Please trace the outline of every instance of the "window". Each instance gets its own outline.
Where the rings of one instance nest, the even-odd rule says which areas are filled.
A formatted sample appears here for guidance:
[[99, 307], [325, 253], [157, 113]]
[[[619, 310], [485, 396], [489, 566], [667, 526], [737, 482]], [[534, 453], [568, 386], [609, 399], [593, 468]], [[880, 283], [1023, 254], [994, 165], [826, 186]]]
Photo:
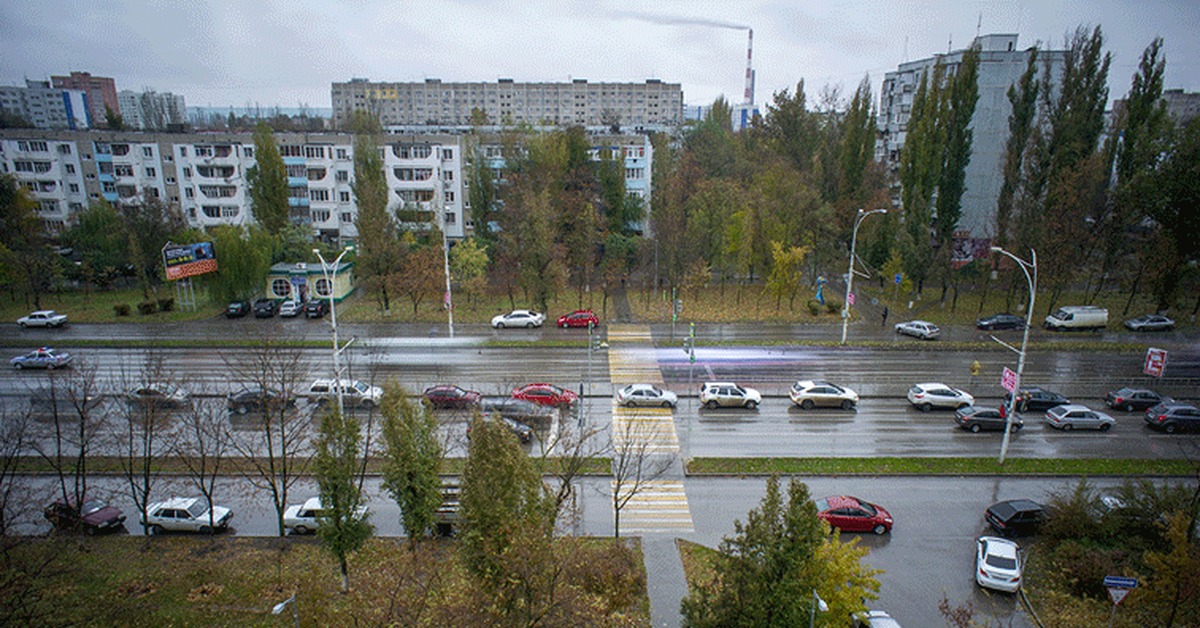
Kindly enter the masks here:
[[336, 182], [340, 183], [344, 183], [348, 182], [348, 171], [340, 170], [336, 172], [335, 178]]
[[68, 155], [72, 154], [72, 150], [70, 144], [59, 144], [58, 147], [58, 152], [61, 154]]
[[302, 147], [298, 145], [282, 145], [278, 147], [281, 157], [302, 157], [303, 155]]
[[79, 193], [79, 187], [77, 184], [71, 183], [73, 184], [69, 184], [69, 191], [72, 193]]
[[96, 175], [91, 173], [89, 173], [84, 176], [88, 180], [94, 180], [96, 179]]
[[277, 278], [272, 281], [271, 288], [273, 295], [277, 298], [289, 298], [291, 295], [291, 284], [289, 280], [285, 278]]
[[133, 177], [133, 169], [132, 165], [126, 164], [114, 164], [112, 173], [116, 176], [123, 177]]
[[306, 172], [306, 176], [309, 181], [318, 181], [324, 179], [326, 176], [327, 171], [323, 168], [308, 168]]
[[455, 192], [451, 191], [446, 191], [444, 194], [446, 203], [455, 203]]
[[325, 158], [325, 147], [321, 146], [304, 146], [304, 157], [312, 159], [321, 159]]
[[72, 213], [78, 213], [83, 211], [84, 207], [82, 203], [74, 202], [69, 204], [69, 211]]
[[194, 145], [195, 155], [198, 157], [210, 157], [213, 155], [213, 151], [212, 146], [202, 145]]
[[74, 165], [72, 164], [65, 164], [65, 172], [68, 174], [74, 174], [76, 173], [76, 169]]
[[353, 216], [351, 212], [342, 212], [340, 215], [340, 221], [345, 224], [353, 223]]
[[254, 147], [243, 147], [243, 153], [246, 158], [254, 158]]
[[180, 147], [179, 148], [181, 157], [187, 157], [188, 155], [188, 150], [186, 146], [182, 146]]
[[30, 152], [49, 152], [47, 142], [43, 141], [18, 141], [18, 150]]
[[327, 222], [331, 216], [331, 212], [328, 210], [313, 210], [311, 213], [311, 221], [317, 223]]
[[144, 189], [150, 196], [154, 198], [160, 198], [160, 192], [158, 188], [154, 187], [149, 187]]
[[183, 176], [185, 179], [191, 177], [191, 169], [190, 167], [186, 167], [184, 168], [183, 169]]
[[346, 191], [339, 191], [339, 202], [346, 203], [351, 202], [351, 197], [350, 192]]
[[145, 170], [145, 176], [149, 178], [154, 178], [157, 176], [155, 168], [146, 167]]
[[114, 183], [110, 181], [102, 181], [102, 191], [106, 193], [116, 193], [116, 187]]
[[332, 293], [330, 281], [324, 278], [318, 278], [314, 284], [314, 291], [319, 297], [326, 298], [330, 297]]
[[152, 146], [143, 146], [142, 149], [142, 153], [144, 158], [154, 158], [154, 153]]
[[169, 184], [175, 184], [177, 180], [173, 177], [166, 177], [166, 183]]
[[59, 209], [59, 203], [57, 200], [49, 199], [44, 199], [39, 201], [39, 210], [44, 213], [56, 213]]
[[207, 205], [202, 207], [203, 213], [210, 218], [223, 218], [227, 219], [236, 218], [240, 209], [236, 206], [227, 205], [215, 206]]
[[336, 158], [339, 160], [344, 160], [348, 159], [348, 154], [346, 149], [342, 148], [338, 148], [336, 151]]
[[432, 202], [434, 194], [433, 190], [395, 190], [395, 192], [400, 199], [405, 202]]
[[456, 224], [456, 213], [451, 212], [447, 212], [445, 215], [445, 224], [452, 225]]
[[194, 198], [194, 189], [189, 187], [188, 187], [184, 189], [185, 197], [186, 198], [190, 199]]
[[205, 185], [200, 185], [200, 191], [205, 197], [212, 198], [230, 198], [235, 196], [237, 191], [235, 186]]
[[453, 148], [442, 148], [442, 160], [453, 160]]
[[443, 180], [448, 182], [454, 180], [454, 171], [443, 171], [442, 175]]
[[27, 161], [14, 161], [14, 170], [17, 172], [33, 172], [33, 162]]
[[306, 168], [302, 165], [288, 165], [286, 168], [286, 173], [289, 178], [306, 178], [307, 173]]
[[645, 178], [645, 168], [625, 168], [625, 179], [641, 179]]
[[433, 174], [433, 170], [430, 168], [394, 168], [393, 171], [395, 178], [401, 181], [422, 181], [429, 180]]
[[311, 201], [329, 201], [330, 197], [329, 190], [318, 188], [309, 188], [309, 197]]

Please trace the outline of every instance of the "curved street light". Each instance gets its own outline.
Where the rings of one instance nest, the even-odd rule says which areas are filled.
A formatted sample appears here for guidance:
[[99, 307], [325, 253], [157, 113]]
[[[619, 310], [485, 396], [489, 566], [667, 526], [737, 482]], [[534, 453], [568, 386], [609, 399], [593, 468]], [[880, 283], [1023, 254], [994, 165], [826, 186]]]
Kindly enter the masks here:
[[990, 251], [1004, 255], [1015, 261], [1025, 274], [1030, 293], [1025, 326], [1021, 346], [1019, 350], [992, 336], [993, 340], [1018, 353], [1019, 358], [1013, 388], [1005, 417], [1005, 426], [998, 463], [1004, 464], [1012, 430], [1012, 424], [1018, 393], [1020, 389], [1020, 382], [1026, 357], [1026, 349], [1035, 301], [1037, 281], [1037, 264], [1036, 251], [1031, 248], [1031, 261], [1028, 262], [999, 247], [993, 246]]
[[322, 267], [322, 271], [327, 285], [333, 344], [332, 358], [333, 362], [333, 372], [339, 413], [344, 413], [344, 393], [341, 378], [341, 370], [339, 362], [339, 356], [344, 347], [339, 347], [339, 343], [336, 318], [336, 310], [334, 297], [336, 290], [336, 277], [339, 265], [343, 257], [355, 248], [348, 245], [341, 252], [332, 264], [327, 263], [318, 248], [312, 248], [313, 253], [319, 258]]
[[842, 327], [841, 344], [845, 346], [846, 342], [850, 308], [850, 302], [853, 281], [857, 231], [862, 221], [869, 215], [880, 213], [887, 214], [887, 208], [876, 209], [869, 211], [865, 211], [860, 208], [857, 212], [852, 235], [852, 242], [850, 254], [849, 270], [847, 276], [846, 293], [844, 305], [842, 312], [843, 323]]

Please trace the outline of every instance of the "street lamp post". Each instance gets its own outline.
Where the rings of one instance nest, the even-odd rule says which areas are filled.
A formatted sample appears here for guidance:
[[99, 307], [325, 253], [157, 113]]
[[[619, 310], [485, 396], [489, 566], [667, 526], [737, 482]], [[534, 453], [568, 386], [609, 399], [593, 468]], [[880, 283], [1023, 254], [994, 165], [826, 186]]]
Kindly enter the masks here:
[[828, 606], [826, 602], [818, 596], [815, 587], [812, 592], [812, 596], [809, 628], [813, 628], [815, 624], [815, 616], [818, 609], [822, 612], [828, 612]]
[[866, 211], [860, 208], [857, 212], [852, 235], [852, 241], [850, 253], [849, 270], [847, 275], [846, 294], [842, 315], [843, 321], [841, 340], [841, 344], [845, 345], [847, 336], [850, 302], [854, 273], [854, 265], [856, 253], [856, 240], [858, 228], [867, 215], [879, 213], [888, 213], [885, 208]]
[[1036, 251], [1031, 248], [1031, 261], [1028, 262], [999, 247], [992, 246], [991, 251], [1005, 255], [1015, 261], [1025, 274], [1030, 293], [1025, 326], [1021, 346], [1019, 350], [992, 336], [994, 340], [1018, 354], [1018, 364], [1013, 389], [1011, 393], [1005, 421], [1005, 428], [998, 463], [1003, 464], [1005, 460], [1012, 430], [1012, 423], [1024, 365], [1026, 357], [1026, 350], [1036, 295], [1037, 277], [1037, 264]]
[[282, 614], [286, 607], [291, 606], [295, 627], [299, 628], [299, 624], [298, 613], [296, 605], [295, 595], [293, 594], [291, 597], [275, 605], [272, 609], [272, 614], [277, 615]]
[[313, 252], [321, 262], [323, 275], [326, 282], [330, 312], [333, 347], [332, 355], [334, 380], [337, 393], [338, 413], [344, 413], [344, 392], [342, 388], [341, 369], [339, 362], [340, 353], [345, 347], [339, 346], [338, 332], [336, 319], [335, 294], [335, 284], [338, 267], [343, 257], [348, 253], [353, 250], [353, 246], [346, 246], [332, 264], [327, 263], [319, 249], [313, 248]]

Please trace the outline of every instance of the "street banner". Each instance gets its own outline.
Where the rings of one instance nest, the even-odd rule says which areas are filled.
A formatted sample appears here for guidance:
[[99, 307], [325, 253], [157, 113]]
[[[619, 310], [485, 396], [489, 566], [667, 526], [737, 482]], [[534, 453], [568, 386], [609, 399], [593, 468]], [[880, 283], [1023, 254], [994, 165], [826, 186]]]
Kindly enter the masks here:
[[205, 274], [217, 271], [217, 262], [212, 241], [191, 244], [179, 245], [168, 243], [162, 249], [163, 259], [167, 280], [172, 281]]
[[1002, 376], [1001, 383], [1003, 388], [1011, 393], [1015, 394], [1016, 382], [1017, 377], [1015, 372], [1006, 367], [1002, 370]]
[[1167, 359], [1167, 351], [1162, 349], [1154, 348], [1148, 348], [1144, 365], [1144, 373], [1156, 377], [1162, 377], [1164, 372]]

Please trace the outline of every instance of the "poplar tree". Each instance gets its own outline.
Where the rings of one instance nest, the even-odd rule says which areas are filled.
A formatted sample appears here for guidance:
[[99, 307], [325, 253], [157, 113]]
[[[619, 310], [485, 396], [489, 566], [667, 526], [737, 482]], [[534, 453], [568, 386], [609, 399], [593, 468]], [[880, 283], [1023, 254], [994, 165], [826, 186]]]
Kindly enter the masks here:
[[349, 415], [339, 412], [337, 408], [330, 408], [321, 415], [315, 443], [314, 468], [322, 509], [317, 533], [324, 547], [332, 553], [338, 562], [341, 580], [341, 592], [349, 592], [348, 556], [361, 548], [373, 532], [365, 507], [366, 500], [361, 488], [360, 472], [361, 468], [360, 449], [362, 438], [358, 421]]
[[394, 220], [388, 210], [389, 195], [383, 161], [376, 135], [380, 130], [378, 121], [365, 112], [356, 111], [350, 121], [355, 132], [354, 147], [354, 179], [352, 186], [358, 210], [356, 228], [359, 235], [356, 257], [356, 271], [360, 280], [375, 293], [385, 314], [390, 314], [391, 297], [389, 284], [401, 267], [402, 253]]
[[289, 193], [286, 168], [276, 143], [272, 129], [264, 122], [258, 122], [253, 135], [255, 147], [255, 165], [248, 170], [246, 175], [254, 218], [267, 232], [274, 235], [280, 233], [290, 222]]
[[383, 486], [401, 508], [401, 521], [408, 537], [410, 550], [415, 550], [417, 540], [427, 535], [435, 522], [434, 515], [442, 500], [441, 483], [439, 474], [444, 452], [437, 433], [438, 424], [431, 412], [411, 399], [406, 390], [393, 382], [385, 384], [381, 407], [384, 450], [382, 464]]

